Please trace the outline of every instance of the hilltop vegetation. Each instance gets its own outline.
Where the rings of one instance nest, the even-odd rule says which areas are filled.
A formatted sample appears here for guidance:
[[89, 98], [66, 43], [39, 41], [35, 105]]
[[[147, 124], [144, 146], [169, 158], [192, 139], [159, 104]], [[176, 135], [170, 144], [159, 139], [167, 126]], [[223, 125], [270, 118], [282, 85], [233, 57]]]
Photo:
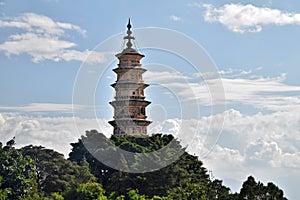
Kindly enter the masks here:
[[[221, 180], [210, 180], [207, 169], [203, 167], [203, 163], [195, 156], [189, 154], [181, 147], [179, 142], [174, 139], [172, 135], [168, 135], [156, 134], [150, 137], [139, 137], [127, 136], [119, 137], [113, 136], [109, 139], [102, 134], [95, 131], [89, 131], [83, 136], [76, 143], [72, 143], [72, 150], [67, 160], [63, 155], [53, 150], [38, 146], [27, 146], [17, 150], [14, 146], [14, 140], [9, 141], [4, 147], [0, 142], [0, 200], [9, 199], [30, 199], [34, 200], [39, 199], [48, 200], [52, 199], [57, 200], [79, 200], [83, 199], [90, 200], [122, 200], [133, 199], [137, 200], [150, 199], [154, 200], [165, 199], [218, 200], [263, 199], [285, 200], [285, 198], [282, 190], [277, 186], [271, 182], [266, 185], [257, 181], [251, 176], [244, 182], [239, 193], [232, 193], [229, 187], [224, 186]], [[141, 156], [133, 156], [131, 162], [122, 161], [119, 167], [135, 167], [141, 170], [140, 161], [143, 157], [143, 153], [152, 152], [166, 147], [173, 140], [173, 150], [180, 148], [183, 152], [179, 159], [170, 165], [155, 171], [144, 173], [132, 173], [124, 172], [108, 167], [92, 156], [90, 152], [106, 152], [100, 156], [108, 156], [102, 159], [118, 159], [122, 157], [122, 152], [117, 151], [116, 148], [110, 147], [107, 143], [112, 142], [123, 149], [127, 151], [140, 153]], [[166, 158], [175, 153], [171, 148], [166, 151]], [[150, 164], [159, 166], [160, 162]], [[89, 145], [89, 152], [85, 147]]]

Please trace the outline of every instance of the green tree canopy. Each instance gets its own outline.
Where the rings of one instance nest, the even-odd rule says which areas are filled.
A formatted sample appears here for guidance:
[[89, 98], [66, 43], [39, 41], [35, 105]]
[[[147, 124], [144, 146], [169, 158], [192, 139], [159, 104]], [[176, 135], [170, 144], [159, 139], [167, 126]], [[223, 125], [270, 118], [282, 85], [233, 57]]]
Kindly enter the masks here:
[[[214, 196], [216, 197], [221, 196], [227, 192], [228, 196], [230, 190], [222, 188], [222, 184], [219, 183], [220, 188], [212, 188], [211, 185], [212, 184], [207, 173], [207, 170], [203, 167], [203, 163], [196, 157], [185, 152], [180, 156], [180, 158], [168, 166], [155, 171], [144, 173], [129, 173], [115, 170], [105, 165], [93, 157], [83, 144], [88, 144], [89, 148], [92, 146], [95, 149], [88, 149], [93, 152], [100, 151], [107, 151], [103, 148], [107, 142], [107, 138], [102, 134], [95, 131], [89, 131], [76, 143], [71, 144], [73, 148], [69, 158], [71, 161], [80, 162], [85, 158], [89, 164], [92, 172], [98, 179], [101, 182], [108, 193], [117, 192], [118, 195], [127, 195], [128, 190], [137, 189], [140, 194], [150, 197], [159, 196], [175, 195], [175, 193], [189, 192], [190, 194], [195, 196], [194, 193], [197, 189], [202, 189], [198, 193], [197, 199], [199, 196], [208, 197], [209, 190], [214, 190], [216, 194]], [[124, 136], [120, 137], [113, 135], [110, 139], [115, 145], [127, 151], [140, 153], [147, 152], [152, 152], [164, 148], [174, 139], [176, 148], [180, 147], [183, 150], [178, 141], [171, 135], [156, 134], [149, 137]], [[140, 158], [137, 156], [131, 159], [139, 161]], [[97, 141], [94, 146], [89, 144], [94, 144], [94, 141]], [[167, 154], [165, 158], [169, 158]], [[114, 159], [109, 157], [106, 159]], [[138, 165], [138, 161], [134, 164]]]
[[107, 200], [107, 198], [105, 195], [105, 191], [99, 183], [95, 182], [86, 182], [88, 183], [83, 183], [79, 185], [78, 186], [75, 190], [72, 190], [68, 192], [63, 196], [65, 196], [65, 200]]
[[284, 197], [284, 194], [282, 190], [272, 183], [268, 183], [267, 186], [264, 186], [263, 183], [259, 182], [256, 182], [255, 178], [253, 176], [249, 176], [245, 182], [244, 182], [240, 191], [239, 198], [241, 200], [247, 199], [260, 200], [266, 200], [270, 199], [275, 200], [286, 200], [288, 199]]
[[6, 146], [3, 146], [0, 142], [0, 199], [23, 199], [28, 198], [32, 196], [36, 193], [37, 189], [36, 179], [36, 175], [34, 172], [34, 162], [30, 157], [24, 156], [16, 149], [14, 147], [15, 141], [12, 139], [6, 143]]
[[29, 145], [21, 149], [22, 154], [29, 157], [33, 160], [34, 170], [37, 177], [38, 189], [41, 192], [45, 193], [47, 196], [55, 192], [62, 192], [67, 190], [78, 185], [78, 184], [85, 183], [89, 181], [96, 181], [95, 177], [91, 174], [89, 170], [88, 163], [83, 159], [79, 164], [79, 165], [70, 161], [65, 159], [63, 155], [53, 150], [49, 149], [39, 146], [35, 146]]

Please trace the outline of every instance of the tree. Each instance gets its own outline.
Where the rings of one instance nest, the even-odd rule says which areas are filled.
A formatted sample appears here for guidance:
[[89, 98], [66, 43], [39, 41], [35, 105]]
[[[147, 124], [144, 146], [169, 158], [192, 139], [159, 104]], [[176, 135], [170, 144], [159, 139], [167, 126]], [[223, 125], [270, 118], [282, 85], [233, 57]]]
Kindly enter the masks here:
[[64, 197], [60, 194], [56, 192], [52, 193], [49, 199], [50, 200], [50, 199], [53, 200], [64, 200]]
[[[91, 173], [95, 176], [102, 185], [106, 185], [108, 180], [112, 173], [116, 172], [116, 170], [109, 167], [98, 161], [90, 152], [91, 151], [96, 151], [100, 149], [101, 149], [101, 147], [106, 145], [105, 143], [107, 139], [103, 134], [101, 134], [94, 130], [90, 131], [86, 131], [86, 136], [82, 136], [81, 139], [79, 139], [77, 143], [71, 143], [72, 149], [72, 150], [69, 155], [69, 160], [78, 164], [79, 164], [84, 160], [89, 164], [89, 168]], [[87, 150], [85, 145], [86, 143], [92, 144], [88, 146], [91, 148]]]
[[140, 195], [137, 190], [131, 190], [129, 191], [128, 191], [127, 195], [130, 200], [146, 200], [146, 199], [145, 195]]
[[210, 182], [208, 190], [208, 195], [209, 199], [226, 200], [236, 200], [238, 199], [238, 195], [237, 193], [233, 194], [230, 192], [230, 188], [227, 187], [222, 184], [222, 180], [221, 180], [216, 179], [211, 182]]
[[269, 182], [265, 188], [265, 192], [266, 196], [267, 199], [278, 200], [286, 200], [288, 199], [284, 197], [284, 192], [277, 186], [273, 183]]
[[207, 185], [205, 185], [202, 183], [195, 183], [193, 184], [187, 184], [183, 186], [179, 186], [168, 191], [168, 197], [171, 199], [181, 199], [198, 200], [204, 200], [208, 199], [207, 189]]
[[23, 156], [18, 150], [14, 148], [15, 141], [12, 139], [5, 144], [7, 145], [3, 147], [1, 142], [0, 145], [0, 188], [0, 197], [3, 199], [29, 199], [34, 197], [38, 197], [37, 190], [36, 176], [34, 170], [33, 160], [27, 156]]
[[[4, 189], [0, 189], [0, 200], [4, 200], [7, 199], [7, 191]], [[2, 188], [1, 185], [2, 187], [2, 182], [3, 178], [4, 177], [0, 176], [0, 188]]]
[[249, 176], [245, 182], [244, 182], [240, 191], [239, 199], [251, 199], [255, 200], [259, 193], [261, 189], [262, 191], [261, 184], [257, 184], [254, 178], [255, 177]]
[[250, 176], [249, 176], [245, 182], [244, 182], [240, 191], [239, 198], [240, 199], [242, 200], [247, 199], [259, 200], [263, 199], [282, 200], [286, 200], [286, 198], [285, 198], [282, 190], [272, 183], [268, 183], [267, 186], [264, 186], [263, 183], [259, 182], [256, 182], [254, 177]]
[[101, 184], [94, 182], [87, 182], [89, 183], [84, 183], [79, 185], [75, 190], [72, 190], [68, 192], [64, 195], [65, 199], [66, 200], [107, 200], [107, 198], [105, 195], [105, 191], [102, 187]]
[[[127, 195], [128, 190], [136, 189], [143, 195], [149, 196], [150, 198], [156, 195], [166, 197], [168, 190], [178, 187], [182, 187], [186, 185], [199, 184], [207, 186], [210, 182], [207, 170], [203, 167], [203, 163], [195, 156], [190, 155], [185, 152], [177, 161], [166, 167], [156, 171], [144, 173], [128, 173], [116, 170], [108, 167], [93, 157], [89, 151], [85, 147], [85, 145], [89, 146], [89, 150], [93, 152], [108, 151], [108, 148], [112, 149], [111, 147], [107, 147], [107, 138], [102, 134], [95, 131], [89, 131], [76, 143], [71, 144], [73, 148], [69, 158], [72, 161], [80, 162], [84, 157], [89, 164], [92, 173], [97, 177], [99, 181], [104, 187], [108, 194], [115, 192], [119, 195]], [[149, 152], [164, 148], [168, 144], [175, 138], [171, 135], [156, 134], [150, 137], [138, 137], [126, 135], [127, 136], [120, 137], [113, 135], [110, 139], [115, 145], [127, 151], [140, 153]], [[139, 163], [136, 160], [143, 158], [137, 156], [132, 158], [133, 160], [133, 167]], [[114, 156], [120, 156], [111, 151], [110, 156], [106, 159], [115, 159]], [[179, 148], [183, 149], [178, 141], [175, 140], [175, 145], [177, 149]], [[174, 149], [170, 149], [170, 151], [166, 153], [166, 157], [172, 155]]]
[[115, 192], [111, 193], [108, 199], [111, 200], [126, 200], [124, 199], [133, 200], [172, 200], [168, 197], [161, 197], [156, 195], [151, 198], [150, 198], [145, 195], [140, 195], [137, 189], [132, 189], [128, 191], [126, 195], [123, 195], [117, 196]]
[[75, 189], [79, 184], [97, 180], [89, 171], [88, 163], [84, 160], [80, 161], [82, 166], [65, 159], [63, 155], [53, 150], [49, 149], [39, 146], [34, 146], [30, 145], [25, 147], [20, 150], [24, 156], [29, 156], [34, 162], [34, 171], [36, 175], [37, 179], [37, 183], [39, 192], [43, 193], [47, 196], [51, 196], [55, 192], [61, 193], [74, 187]]

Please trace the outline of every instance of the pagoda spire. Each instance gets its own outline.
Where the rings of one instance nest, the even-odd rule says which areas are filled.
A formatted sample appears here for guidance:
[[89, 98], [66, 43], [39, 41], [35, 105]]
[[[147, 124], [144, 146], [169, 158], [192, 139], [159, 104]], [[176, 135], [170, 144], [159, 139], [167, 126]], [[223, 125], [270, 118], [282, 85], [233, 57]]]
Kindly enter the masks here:
[[131, 27], [130, 19], [131, 18], [129, 18], [127, 26], [127, 35], [122, 39], [127, 40], [126, 46], [128, 47], [126, 48], [132, 48], [132, 44], [131, 40], [132, 40], [136, 39], [131, 35], [132, 33], [132, 31], [130, 30], [132, 26]]

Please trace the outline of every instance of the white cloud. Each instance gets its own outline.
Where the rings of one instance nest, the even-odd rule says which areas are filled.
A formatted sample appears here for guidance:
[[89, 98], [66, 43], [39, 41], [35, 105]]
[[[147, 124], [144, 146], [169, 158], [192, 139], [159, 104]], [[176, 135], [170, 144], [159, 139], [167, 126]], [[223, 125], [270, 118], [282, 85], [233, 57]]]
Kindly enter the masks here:
[[205, 21], [213, 23], [213, 22], [217, 22], [222, 24], [227, 27], [231, 31], [240, 33], [251, 32], [258, 32], [262, 31], [263, 26], [268, 25], [275, 25], [279, 26], [295, 24], [293, 25], [300, 25], [300, 13], [294, 13], [284, 12], [278, 9], [274, 9], [265, 7], [259, 7], [249, 4], [245, 5], [239, 4], [226, 4], [221, 7], [217, 8], [210, 4], [203, 4], [205, 11], [204, 17]]
[[5, 122], [5, 120], [1, 114], [0, 112], [0, 125], [4, 124]]
[[[84, 36], [87, 32], [74, 24], [58, 22], [46, 16], [33, 13], [27, 13], [21, 16], [13, 18], [11, 17], [0, 20], [0, 28], [16, 28], [22, 30], [20, 33], [10, 35], [9, 39], [1, 44], [0, 45], [0, 51], [4, 51], [7, 56], [14, 55], [27, 54], [32, 57], [32, 61], [37, 63], [46, 60], [52, 60], [56, 62], [63, 61], [61, 60], [68, 61], [74, 60], [79, 61], [86, 61], [92, 63], [98, 63], [105, 62], [105, 54], [100, 52], [93, 52], [89, 50], [81, 51], [73, 49], [78, 45], [76, 43], [61, 39], [66, 35], [66, 31], [75, 31]], [[90, 54], [92, 57], [88, 59], [87, 58]]]
[[100, 131], [109, 136], [112, 132], [112, 128], [107, 122], [107, 120], [103, 119], [98, 119], [99, 126], [95, 127], [95, 125], [92, 119], [80, 119], [76, 118], [76, 122], [81, 131], [78, 131], [73, 117], [47, 117], [19, 114], [21, 113], [0, 113], [0, 134], [1, 142], [6, 142], [16, 136], [16, 143], [18, 147], [19, 147], [31, 144], [36, 145], [40, 145], [44, 146], [48, 148], [52, 148], [60, 152], [65, 154], [67, 156], [70, 151], [71, 147], [69, 144], [72, 142], [76, 142], [81, 136], [85, 134], [84, 130], [89, 130], [93, 129], [102, 130]]
[[[270, 110], [275, 111], [282, 110], [284, 111], [296, 109], [300, 109], [299, 105], [300, 101], [300, 87], [298, 86], [288, 85], [284, 83], [285, 77], [284, 73], [280, 76], [272, 78], [268, 78], [262, 77], [253, 79], [247, 78], [236, 78], [232, 79], [228, 78], [222, 78], [222, 82], [224, 87], [226, 98], [227, 103], [232, 103], [230, 104], [238, 103], [242, 104], [251, 105], [256, 108]], [[285, 93], [295, 93], [288, 95]]]
[[[298, 169], [300, 165], [300, 152], [296, 152], [298, 153], [286, 153], [283, 155], [281, 161], [280, 159], [280, 164], [285, 167], [290, 168], [294, 168]], [[273, 162], [276, 163], [276, 161]]]
[[63, 54], [61, 55], [61, 59], [68, 61], [74, 60], [83, 61], [89, 63], [102, 63], [106, 61], [107, 61], [106, 56], [109, 53], [106, 53], [100, 52], [87, 50], [83, 51], [70, 50], [63, 52]]
[[[170, 133], [179, 138], [184, 146], [188, 146], [188, 151], [199, 156], [209, 168], [216, 172], [220, 176], [227, 179], [232, 178], [243, 178], [250, 170], [254, 169], [263, 171], [270, 168], [279, 169], [300, 169], [300, 115], [297, 110], [291, 111], [279, 111], [272, 113], [265, 114], [259, 113], [252, 115], [241, 114], [238, 110], [230, 109], [223, 114], [218, 114], [213, 116], [201, 117], [198, 119], [169, 119], [162, 121], [154, 121], [150, 127], [149, 132], [160, 133], [158, 132]], [[218, 126], [222, 126], [223, 116], [225, 116], [221, 135], [220, 137], [215, 132], [218, 128]]]
[[[18, 113], [22, 115], [28, 116], [28, 115], [36, 117], [55, 116], [60, 116], [67, 117], [74, 116], [84, 118], [90, 118], [90, 119], [95, 117], [94, 115], [95, 111], [104, 109], [102, 105], [91, 105], [65, 104], [43, 103], [33, 103], [31, 104], [19, 106], [1, 106], [0, 104], [0, 114], [1, 112], [8, 113]], [[2, 120], [0, 115], [0, 125]]]
[[300, 140], [299, 134], [300, 126], [299, 122], [300, 120], [300, 116], [297, 110], [286, 112], [282, 112], [280, 111], [268, 114], [264, 114], [258, 113], [254, 115], [244, 115], [235, 110], [227, 110], [223, 130], [223, 136], [219, 142], [219, 144], [225, 147], [238, 150], [245, 158], [247, 164], [257, 161], [262, 162], [269, 166], [277, 167], [279, 166], [286, 167], [283, 161], [287, 155], [291, 154], [296, 156], [300, 150], [299, 144]]
[[31, 113], [38, 112], [51, 112], [68, 113], [72, 113], [72, 104], [59, 104], [41, 103], [32, 103], [32, 104], [21, 106], [0, 106], [0, 110], [4, 111], [8, 111], [25, 112], [33, 112]]
[[[203, 152], [210, 148], [212, 143], [207, 143], [206, 140], [210, 138], [216, 139], [214, 135], [205, 135], [210, 125], [210, 120], [213, 116], [198, 118], [199, 126], [202, 130], [197, 133], [196, 120], [186, 120], [181, 123], [188, 125], [179, 136], [183, 138], [189, 145], [188, 149], [191, 153], [195, 153], [204, 163], [208, 170], [212, 170], [214, 177], [225, 181], [225, 185], [231, 185], [234, 181], [235, 185], [234, 191], [238, 190], [248, 175], [254, 175], [257, 179], [265, 181], [274, 180], [280, 187], [284, 185], [286, 189], [292, 187], [292, 183], [284, 181], [288, 178], [293, 177], [299, 180], [300, 160], [300, 116], [297, 110], [285, 112], [280, 111], [267, 114], [258, 113], [253, 115], [249, 115], [243, 114], [236, 110], [230, 109], [225, 112], [225, 118], [222, 133], [218, 141], [215, 142], [215, 146], [208, 155], [204, 156]], [[189, 126], [195, 129], [185, 129]]]
[[181, 124], [182, 126], [181, 120], [177, 119], [165, 119], [167, 120], [159, 121], [153, 121], [149, 128], [149, 130], [148, 132], [152, 134], [153, 133], [160, 133], [171, 134], [175, 136], [176, 137], [180, 134], [180, 130]]
[[[211, 78], [216, 76], [215, 72], [211, 73], [208, 72], [204, 74], [195, 73], [188, 77], [176, 72], [152, 72], [146, 75], [145, 79], [149, 83], [153, 82], [156, 83], [161, 83], [161, 85], [173, 91], [173, 95], [176, 95], [181, 102], [186, 101], [197, 100], [200, 105], [211, 106], [213, 102], [212, 97], [209, 90], [210, 86], [215, 86], [221, 80], [223, 87], [216, 92], [224, 92], [226, 104], [231, 105], [239, 104], [251, 106], [258, 109], [273, 111], [279, 111], [300, 110], [300, 86], [289, 85], [285, 83], [286, 75], [284, 73], [276, 77], [262, 77], [253, 75], [251, 71], [235, 70], [231, 69], [227, 71], [220, 71], [219, 74], [223, 76], [219, 79]], [[198, 78], [203, 77], [205, 81]], [[221, 102], [215, 101], [216, 104]]]
[[189, 78], [185, 76], [178, 72], [174, 71], [147, 71], [143, 77], [147, 83], [168, 83], [173, 80], [174, 81], [178, 82], [178, 81], [182, 82], [186, 82], [187, 78], [188, 80]]
[[[276, 139], [270, 140], [268, 142], [268, 140], [264, 138], [260, 138], [255, 141], [250, 143], [245, 150], [245, 158], [247, 159], [246, 163], [252, 166], [259, 166], [263, 165], [267, 167], [281, 168], [294, 168], [298, 169], [300, 166], [300, 150], [298, 146], [294, 145], [298, 143], [289, 142], [289, 144], [293, 147], [298, 149], [291, 152], [291, 151], [288, 152], [283, 150], [279, 145], [279, 143], [283, 143], [280, 141], [276, 141]], [[287, 133], [282, 133], [285, 134]]]
[[50, 60], [59, 61], [64, 58], [62, 54], [68, 49], [72, 47], [76, 46], [76, 44], [71, 42], [59, 40], [58, 38], [46, 37], [42, 37], [34, 33], [26, 33], [19, 35], [14, 35], [10, 36], [10, 40], [5, 42], [0, 45], [0, 50], [5, 51], [7, 56], [9, 56], [12, 54], [19, 55], [23, 53], [26, 53], [32, 56], [32, 60], [37, 63], [41, 61], [46, 59]]
[[174, 15], [170, 15], [172, 16], [169, 16], [169, 18], [172, 22], [173, 21], [177, 22], [183, 20], [178, 16]]
[[66, 30], [74, 30], [84, 35], [86, 34], [86, 31], [82, 29], [78, 26], [68, 23], [64, 23], [55, 21], [52, 19], [46, 16], [33, 13], [26, 13], [18, 17], [7, 17], [3, 19], [5, 20], [0, 20], [0, 26], [1, 28], [10, 27], [24, 29], [31, 32], [42, 33], [47, 35], [58, 36], [62, 35], [64, 34]]
[[[262, 69], [261, 67], [258, 67], [254, 70], [246, 70], [236, 69], [230, 68], [226, 70], [221, 70], [213, 72], [195, 73], [192, 75], [195, 77], [201, 77], [206, 80], [209, 80], [217, 77], [230, 78], [243, 77], [249, 75], [251, 75], [251, 79], [260, 77], [258, 76], [253, 75], [253, 73], [258, 71]], [[283, 74], [281, 75], [286, 75], [284, 74]]]
[[221, 147], [221, 146], [217, 144], [212, 151], [207, 157], [203, 158], [202, 159], [204, 163], [205, 167], [212, 171], [213, 175], [217, 177], [214, 178], [225, 180], [223, 179], [232, 179], [237, 181], [235, 182], [241, 182], [243, 179], [249, 172], [245, 166], [244, 164], [245, 162], [245, 158], [241, 153], [241, 152], [235, 149], [225, 147]]
[[275, 161], [276, 162], [278, 162], [279, 159], [278, 159], [282, 153], [281, 149], [279, 148], [277, 143], [273, 141], [267, 141], [264, 139], [260, 138], [253, 142], [252, 142], [246, 147], [245, 152], [246, 155], [245, 155], [248, 160], [248, 163], [253, 163], [254, 161], [254, 164], [261, 163], [268, 165]]

